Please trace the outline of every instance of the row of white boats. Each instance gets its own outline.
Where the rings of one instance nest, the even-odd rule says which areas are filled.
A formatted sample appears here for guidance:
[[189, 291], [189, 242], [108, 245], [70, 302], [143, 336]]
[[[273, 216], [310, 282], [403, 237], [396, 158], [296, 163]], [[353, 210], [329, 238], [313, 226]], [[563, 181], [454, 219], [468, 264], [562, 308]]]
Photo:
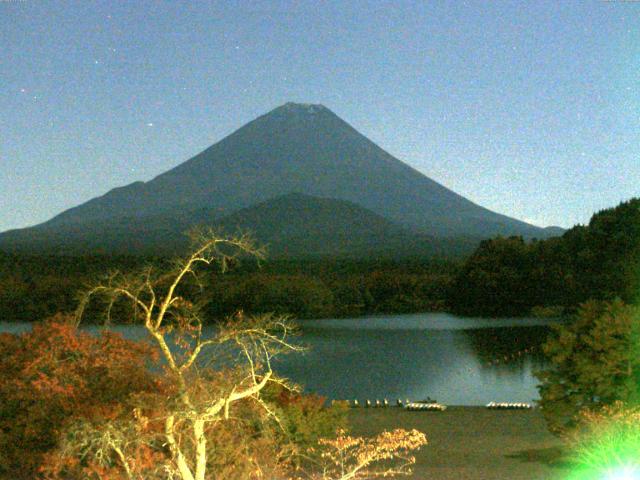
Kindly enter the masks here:
[[491, 409], [531, 409], [532, 405], [528, 403], [523, 403], [515, 402], [517, 403], [501, 402], [491, 402], [486, 405], [486, 408]]
[[[425, 411], [443, 411], [447, 409], [446, 405], [441, 404], [434, 400], [428, 399], [429, 400], [411, 402], [407, 399], [404, 401], [398, 398], [394, 406], [408, 410], [417, 411], [427, 410]], [[516, 402], [489, 402], [486, 406], [487, 409], [513, 410], [518, 409], [533, 409], [532, 405], [528, 403]], [[356, 399], [348, 402], [349, 406], [353, 408], [358, 408], [362, 406], [365, 408], [382, 408], [389, 407], [391, 403], [386, 399], [373, 401], [368, 399], [362, 404]]]

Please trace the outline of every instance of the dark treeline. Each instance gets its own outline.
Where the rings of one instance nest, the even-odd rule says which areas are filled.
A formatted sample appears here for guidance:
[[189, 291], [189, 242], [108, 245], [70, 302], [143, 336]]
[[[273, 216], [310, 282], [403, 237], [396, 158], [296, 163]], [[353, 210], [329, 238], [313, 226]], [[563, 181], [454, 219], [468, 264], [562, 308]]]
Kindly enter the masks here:
[[58, 312], [72, 312], [76, 308], [78, 291], [93, 283], [98, 277], [114, 269], [128, 270], [139, 266], [151, 260], [134, 257], [97, 255], [91, 256], [23, 255], [5, 254], [0, 251], [0, 321], [27, 321], [40, 320], [52, 316]]
[[[220, 319], [241, 309], [246, 313], [275, 312], [301, 318], [343, 317], [372, 314], [450, 311], [458, 314], [491, 316], [570, 313], [581, 303], [590, 299], [607, 300], [618, 298], [627, 303], [635, 302], [640, 291], [640, 199], [633, 199], [616, 207], [596, 213], [587, 226], [575, 226], [562, 236], [541, 241], [525, 241], [521, 237], [499, 238], [483, 241], [466, 260], [375, 258], [363, 260], [333, 258], [297, 259], [274, 259], [260, 263], [242, 262], [223, 275], [213, 271], [207, 273], [203, 284], [209, 301], [204, 308], [210, 319]], [[0, 254], [0, 321], [29, 321], [46, 318], [58, 312], [71, 312], [76, 308], [78, 291], [93, 283], [109, 270], [129, 271], [149, 263], [166, 263], [167, 259], [118, 256], [25, 256]]]
[[250, 266], [216, 278], [211, 287], [212, 300], [209, 304], [209, 313], [214, 317], [226, 316], [240, 308], [249, 313], [272, 312], [292, 315], [298, 318], [340, 317], [382, 313], [404, 313], [445, 310], [447, 293], [459, 267], [458, 263], [451, 261], [422, 259], [392, 260], [363, 260], [317, 259], [292, 261], [281, 260], [267, 263], [258, 269]]
[[613, 208], [595, 213], [587, 226], [575, 226], [562, 236], [542, 241], [525, 242], [521, 237], [499, 238], [483, 241], [473, 254], [467, 259], [453, 283], [448, 300], [449, 305], [456, 313], [482, 315], [525, 315], [537, 310], [551, 312], [572, 311], [581, 303], [590, 299], [607, 300], [618, 298], [629, 304], [637, 301], [640, 288], [640, 199], [633, 199]]
[[[223, 275], [213, 270], [201, 278], [209, 301], [204, 308], [210, 319], [222, 318], [241, 309], [246, 313], [272, 312], [291, 315], [297, 318], [315, 318], [383, 313], [407, 313], [446, 309], [447, 293], [460, 265], [454, 261], [415, 258], [402, 260], [384, 259], [358, 260], [317, 258], [304, 260], [276, 260], [263, 262], [259, 265], [254, 262], [242, 262]], [[0, 321], [30, 321], [47, 318], [58, 312], [71, 312], [76, 308], [78, 293], [111, 270], [130, 271], [148, 264], [166, 263], [166, 259], [119, 256], [37, 256], [9, 255], [0, 253]], [[196, 288], [193, 283], [186, 288]]]

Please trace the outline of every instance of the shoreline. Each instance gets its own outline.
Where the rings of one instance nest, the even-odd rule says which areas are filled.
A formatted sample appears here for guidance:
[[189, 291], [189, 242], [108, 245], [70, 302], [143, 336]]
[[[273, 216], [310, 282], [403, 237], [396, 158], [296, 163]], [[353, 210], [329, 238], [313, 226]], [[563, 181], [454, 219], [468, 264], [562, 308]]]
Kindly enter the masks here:
[[420, 430], [427, 435], [428, 444], [415, 454], [416, 462], [411, 479], [460, 480], [558, 480], [566, 477], [570, 469], [562, 460], [562, 442], [548, 432], [542, 414], [538, 409], [524, 410], [491, 410], [484, 407], [460, 406], [449, 406], [444, 412], [410, 411], [399, 408], [349, 408], [348, 419], [353, 435], [372, 436], [382, 431], [399, 428]]

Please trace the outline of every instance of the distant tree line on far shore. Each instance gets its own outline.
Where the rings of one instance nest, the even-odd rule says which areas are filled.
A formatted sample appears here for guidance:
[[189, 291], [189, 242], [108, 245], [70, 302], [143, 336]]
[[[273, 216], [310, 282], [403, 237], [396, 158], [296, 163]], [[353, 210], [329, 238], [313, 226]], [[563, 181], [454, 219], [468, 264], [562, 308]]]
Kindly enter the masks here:
[[[525, 241], [522, 237], [496, 238], [483, 241], [467, 259], [459, 260], [425, 258], [383, 259], [370, 258], [361, 260], [333, 258], [267, 260], [260, 265], [253, 262], [242, 262], [225, 275], [212, 270], [205, 285], [187, 285], [187, 288], [204, 288], [206, 298], [212, 299], [203, 307], [212, 321], [225, 317], [241, 309], [247, 313], [266, 313], [289, 314], [297, 318], [351, 317], [360, 315], [444, 311], [466, 315], [489, 316], [552, 315], [571, 312], [588, 299], [607, 300], [617, 298], [632, 304], [640, 290], [640, 199], [633, 199], [616, 207], [595, 213], [588, 225], [571, 228], [563, 236], [539, 241]], [[58, 312], [72, 312], [77, 305], [76, 292], [110, 270], [129, 270], [149, 263], [162, 264], [166, 259], [119, 256], [37, 256], [0, 254], [0, 321], [30, 321], [46, 318]]]
[[[382, 260], [362, 260], [317, 259], [313, 260], [295, 260], [267, 261], [260, 266], [251, 261], [243, 262], [224, 275], [213, 271], [205, 278], [206, 284], [187, 283], [185, 288], [204, 289], [205, 297], [211, 299], [203, 307], [212, 322], [241, 310], [248, 314], [270, 312], [290, 315], [296, 318], [316, 318], [358, 316], [367, 314], [404, 313], [445, 310], [448, 289], [460, 265], [450, 261], [425, 259], [414, 259], [402, 261]], [[125, 270], [142, 266], [147, 263], [162, 264], [164, 259], [115, 256], [87, 256], [83, 257], [63, 256], [21, 256], [0, 254], [0, 321], [31, 321], [46, 318], [58, 312], [72, 312], [77, 306], [77, 292], [112, 269]]]

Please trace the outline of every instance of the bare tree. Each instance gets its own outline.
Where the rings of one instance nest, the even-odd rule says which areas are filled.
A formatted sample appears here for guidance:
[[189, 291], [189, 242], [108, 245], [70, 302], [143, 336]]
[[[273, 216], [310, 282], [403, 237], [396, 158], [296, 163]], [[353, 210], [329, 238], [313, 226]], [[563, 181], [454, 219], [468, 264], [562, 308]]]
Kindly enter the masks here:
[[[209, 229], [193, 233], [193, 246], [191, 254], [177, 261], [168, 272], [157, 272], [151, 267], [132, 275], [112, 273], [101, 283], [92, 287], [84, 293], [76, 314], [77, 322], [81, 321], [92, 298], [98, 296], [106, 299], [107, 321], [117, 300], [125, 299], [131, 303], [133, 320], [144, 327], [159, 348], [167, 370], [174, 384], [175, 397], [168, 402], [161, 436], [170, 453], [168, 468], [173, 476], [182, 480], [204, 480], [207, 475], [208, 448], [206, 430], [230, 417], [230, 410], [237, 401], [252, 400], [258, 403], [270, 417], [276, 415], [259, 394], [270, 383], [287, 384], [273, 373], [271, 361], [275, 355], [302, 349], [290, 341], [292, 330], [286, 318], [269, 315], [246, 317], [240, 313], [223, 325], [217, 326], [211, 335], [204, 336], [200, 304], [180, 296], [187, 279], [192, 278], [199, 282], [198, 268], [216, 264], [224, 271], [231, 260], [243, 256], [262, 258], [262, 253], [247, 236], [222, 238]], [[206, 357], [203, 353], [206, 349], [212, 352], [213, 360], [233, 350], [242, 360], [242, 367], [232, 379], [211, 389], [203, 385], [199, 366]], [[122, 446], [127, 443], [114, 432], [102, 433], [102, 440], [91, 443], [85, 439], [84, 444], [98, 445], [113, 449], [126, 473], [126, 478], [135, 478]]]

